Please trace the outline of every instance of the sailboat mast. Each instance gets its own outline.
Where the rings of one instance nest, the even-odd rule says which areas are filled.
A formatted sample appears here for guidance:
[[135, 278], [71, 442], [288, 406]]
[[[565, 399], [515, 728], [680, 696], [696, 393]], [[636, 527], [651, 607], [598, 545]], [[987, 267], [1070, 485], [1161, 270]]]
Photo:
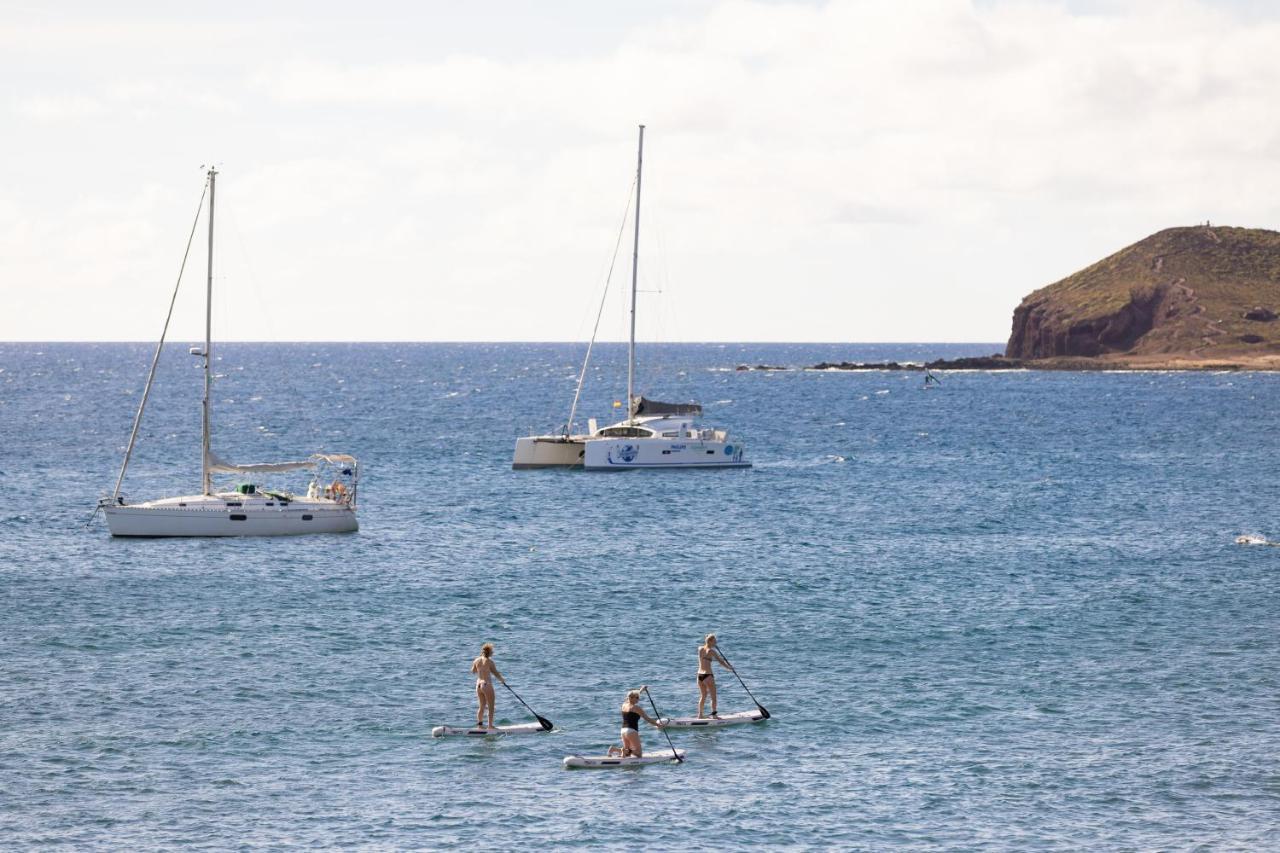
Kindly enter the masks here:
[[211, 326], [213, 279], [214, 237], [214, 211], [216, 170], [211, 167], [208, 173], [209, 187], [208, 246], [206, 304], [206, 335], [203, 353], [204, 359], [204, 394], [202, 406], [202, 494], [207, 495], [211, 494], [210, 457], [210, 405], [212, 378], [211, 373]]
[[638, 250], [640, 227], [641, 180], [642, 174], [644, 126], [640, 124], [637, 161], [635, 218], [634, 227], [632, 280], [630, 314], [630, 330], [628, 356], [627, 408], [629, 421], [633, 416], [634, 396], [635, 349], [636, 307], [638, 272]]

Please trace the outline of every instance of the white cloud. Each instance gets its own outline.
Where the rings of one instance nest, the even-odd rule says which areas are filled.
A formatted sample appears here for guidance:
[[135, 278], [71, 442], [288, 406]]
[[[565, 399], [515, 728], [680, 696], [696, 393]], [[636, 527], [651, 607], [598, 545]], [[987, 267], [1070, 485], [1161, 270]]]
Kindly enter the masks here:
[[[21, 270], [75, 288], [74, 275], [108, 244], [112, 263], [141, 268], [185, 236], [183, 203], [137, 211], [111, 226], [85, 223], [77, 193], [131, 195], [127, 180], [166, 182], [174, 196], [187, 167], [216, 154], [224, 166], [226, 195], [258, 274], [293, 312], [275, 331], [285, 337], [575, 338], [607, 262], [633, 165], [633, 125], [648, 123], [645, 272], [669, 271], [665, 287], [686, 312], [680, 331], [694, 339], [1001, 339], [1020, 296], [1161, 227], [1207, 219], [1276, 227], [1280, 114], [1271, 107], [1280, 77], [1280, 24], [1274, 14], [1240, 15], [1200, 2], [1112, 4], [1087, 14], [1057, 3], [857, 0], [783, 4], [732, 0], [618, 28], [614, 40], [590, 52], [552, 26], [526, 36], [562, 46], [517, 54], [477, 38], [447, 39], [453, 7], [405, 8], [398, 28], [310, 18], [301, 34], [290, 22], [233, 17], [201, 37], [196, 57], [175, 62], [170, 20], [121, 29], [84, 20], [70, 23], [65, 76], [27, 90], [11, 105], [12, 142], [33, 151], [42, 170], [5, 171], [9, 205], [23, 222], [56, 221], [74, 207], [84, 235], [36, 229], [28, 261], [0, 258], [0, 290]], [[97, 184], [88, 169], [55, 174], [69, 125], [83, 131], [82, 148], [114, 164]], [[89, 329], [59, 306], [34, 306], [31, 321], [0, 335], [52, 337], [58, 328]], [[132, 51], [117, 70], [102, 63], [104, 34], [119, 34]], [[338, 321], [317, 306], [354, 297], [359, 307]], [[86, 315], [119, 311], [86, 294]], [[54, 45], [57, 26], [26, 28]], [[151, 332], [119, 317], [128, 338]], [[115, 301], [135, 296], [122, 279]]]
[[39, 95], [16, 98], [12, 109], [18, 117], [40, 121], [80, 120], [100, 117], [108, 111], [109, 107], [104, 100], [77, 94], [65, 94], [61, 95]]

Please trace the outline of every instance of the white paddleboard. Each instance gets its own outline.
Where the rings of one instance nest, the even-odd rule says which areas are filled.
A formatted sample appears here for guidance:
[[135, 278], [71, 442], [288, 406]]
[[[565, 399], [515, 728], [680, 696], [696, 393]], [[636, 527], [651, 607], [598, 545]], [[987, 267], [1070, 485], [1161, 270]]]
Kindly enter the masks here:
[[724, 714], [713, 717], [685, 717], [663, 718], [659, 721], [666, 727], [673, 728], [717, 727], [744, 724], [764, 720], [765, 718], [758, 708], [753, 710]]
[[682, 760], [686, 754], [684, 750], [659, 749], [652, 751], [647, 751], [639, 757], [597, 756], [569, 755], [563, 759], [563, 768], [618, 768], [670, 762], [675, 761], [678, 757]]
[[433, 737], [460, 736], [483, 737], [505, 735], [538, 733], [546, 730], [538, 723], [522, 724], [499, 726], [493, 728], [475, 727], [468, 728], [445, 726], [437, 726], [433, 728], [431, 733]]

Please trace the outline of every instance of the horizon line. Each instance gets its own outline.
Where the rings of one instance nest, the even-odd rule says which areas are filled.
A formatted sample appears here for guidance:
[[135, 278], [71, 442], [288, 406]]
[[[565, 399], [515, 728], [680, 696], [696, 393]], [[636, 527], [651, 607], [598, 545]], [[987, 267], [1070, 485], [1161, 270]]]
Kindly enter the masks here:
[[[215, 341], [215, 346], [230, 344], [389, 344], [412, 345], [435, 344], [515, 344], [586, 345], [586, 340], [526, 340], [520, 339], [486, 340], [482, 339], [462, 340], [355, 339], [332, 339], [324, 340], [284, 339], [266, 340], [237, 339]], [[1005, 342], [976, 340], [952, 341], [908, 341], [902, 340], [884, 341], [754, 340], [700, 340], [696, 341], [645, 341], [642, 345], [759, 345], [763, 344], [810, 345], [975, 345], [990, 345], [1003, 347]], [[13, 339], [0, 341], [0, 345], [110, 344], [155, 345], [155, 340], [87, 339]], [[628, 344], [626, 340], [596, 341], [596, 344]], [[178, 345], [184, 338], [167, 341], [167, 345]]]

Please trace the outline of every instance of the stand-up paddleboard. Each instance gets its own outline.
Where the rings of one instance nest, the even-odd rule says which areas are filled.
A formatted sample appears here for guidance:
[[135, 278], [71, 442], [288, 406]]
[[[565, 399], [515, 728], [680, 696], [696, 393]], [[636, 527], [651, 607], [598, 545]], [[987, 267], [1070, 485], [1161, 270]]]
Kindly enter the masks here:
[[759, 709], [718, 715], [714, 717], [684, 717], [664, 718], [659, 721], [664, 727], [671, 728], [718, 727], [745, 724], [760, 721], [766, 719]]
[[568, 755], [563, 760], [563, 766], [567, 769], [577, 768], [592, 769], [629, 767], [671, 762], [684, 759], [685, 750], [658, 749], [650, 751], [639, 757], [599, 756]]
[[498, 726], [493, 728], [477, 727], [468, 728], [445, 726], [437, 726], [433, 728], [431, 733], [433, 737], [462, 736], [481, 737], [505, 735], [539, 733], [547, 730], [540, 724], [536, 723], [521, 724]]

